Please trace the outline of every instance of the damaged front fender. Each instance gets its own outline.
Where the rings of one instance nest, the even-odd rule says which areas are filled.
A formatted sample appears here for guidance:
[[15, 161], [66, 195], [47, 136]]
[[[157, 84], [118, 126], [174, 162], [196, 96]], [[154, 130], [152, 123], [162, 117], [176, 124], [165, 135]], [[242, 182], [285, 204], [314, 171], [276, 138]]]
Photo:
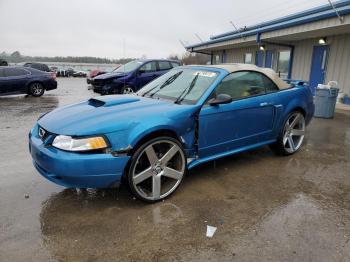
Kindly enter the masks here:
[[107, 134], [107, 136], [113, 146], [112, 150], [116, 155], [129, 153], [138, 143], [140, 141], [147, 136], [155, 132], [164, 131], [169, 131], [176, 134], [177, 137], [182, 144], [188, 157], [194, 157], [197, 153], [197, 141], [198, 115], [200, 108], [199, 106], [180, 106], [185, 108], [183, 114], [176, 114], [164, 113], [164, 116], [151, 118], [143, 121], [133, 122], [133, 124], [128, 130], [124, 130]]

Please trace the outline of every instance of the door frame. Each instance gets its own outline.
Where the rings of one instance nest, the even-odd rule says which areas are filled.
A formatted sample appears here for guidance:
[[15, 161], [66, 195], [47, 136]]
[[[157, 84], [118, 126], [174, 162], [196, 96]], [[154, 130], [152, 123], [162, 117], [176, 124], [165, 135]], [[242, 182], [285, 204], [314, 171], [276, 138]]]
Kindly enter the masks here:
[[[273, 68], [273, 66], [274, 52], [271, 50], [266, 50], [265, 52], [265, 56], [264, 67], [267, 68]], [[271, 62], [270, 63], [270, 66], [267, 66], [267, 61]], [[269, 57], [270, 59], [267, 58]]]
[[[256, 52], [255, 59], [255, 65], [260, 67], [264, 67], [265, 59], [264, 60], [265, 56], [265, 52], [261, 50], [257, 50]], [[259, 60], [259, 56], [261, 59], [261, 65], [258, 64]]]
[[[321, 62], [323, 64], [324, 62], [323, 70], [322, 68], [322, 64], [320, 69], [324, 71], [323, 76], [323, 82], [322, 80], [323, 84], [326, 78], [327, 68], [329, 55], [330, 45], [314, 45], [313, 47], [313, 51], [311, 61], [310, 71], [309, 80], [309, 84], [311, 83], [311, 79], [316, 75], [313, 75], [313, 67], [315, 66], [315, 62], [314, 60], [316, 55], [315, 53], [315, 49], [319, 47], [324, 47], [326, 51], [326, 56], [323, 61], [323, 58]], [[313, 89], [317, 87], [312, 87], [313, 92], [315, 90]]]

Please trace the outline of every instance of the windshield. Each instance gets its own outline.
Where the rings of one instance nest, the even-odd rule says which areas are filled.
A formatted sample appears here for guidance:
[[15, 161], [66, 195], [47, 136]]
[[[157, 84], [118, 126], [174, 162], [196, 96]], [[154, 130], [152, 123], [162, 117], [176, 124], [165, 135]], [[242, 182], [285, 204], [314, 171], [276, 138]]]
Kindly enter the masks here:
[[135, 60], [133, 61], [132, 61], [121, 66], [114, 70], [112, 71], [115, 72], [123, 72], [128, 73], [134, 70], [139, 67], [139, 66], [143, 64], [143, 62]]
[[173, 100], [173, 101], [178, 103], [195, 104], [201, 97], [211, 84], [217, 79], [218, 73], [210, 71], [194, 69], [195, 68], [176, 68], [163, 75], [145, 86], [137, 92], [137, 95], [145, 96], [155, 98], [161, 98]]

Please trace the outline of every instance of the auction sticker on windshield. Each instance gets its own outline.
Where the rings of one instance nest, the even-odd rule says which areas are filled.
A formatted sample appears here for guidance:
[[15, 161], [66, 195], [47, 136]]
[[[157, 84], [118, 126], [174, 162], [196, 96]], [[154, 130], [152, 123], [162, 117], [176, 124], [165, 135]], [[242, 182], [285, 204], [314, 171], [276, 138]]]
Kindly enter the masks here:
[[198, 74], [199, 76], [208, 77], [215, 77], [217, 74], [213, 72], [205, 71], [197, 71], [192, 75], [196, 75]]

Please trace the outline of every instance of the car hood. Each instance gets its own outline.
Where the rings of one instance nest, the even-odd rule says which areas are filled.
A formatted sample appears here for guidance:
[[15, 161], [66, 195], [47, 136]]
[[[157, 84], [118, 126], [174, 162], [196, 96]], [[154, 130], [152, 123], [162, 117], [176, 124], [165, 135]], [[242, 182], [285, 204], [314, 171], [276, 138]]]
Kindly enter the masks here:
[[122, 77], [127, 75], [127, 73], [121, 72], [109, 72], [111, 73], [106, 73], [99, 75], [93, 78], [96, 79], [102, 79], [117, 78]]
[[37, 123], [51, 133], [74, 136], [79, 136], [99, 134], [104, 134], [112, 132], [130, 129], [148, 121], [152, 121], [158, 125], [164, 124], [161, 122], [177, 122], [183, 119], [189, 119], [200, 107], [196, 105], [181, 105], [175, 104], [171, 101], [167, 101], [142, 97], [134, 95], [113, 95], [97, 97], [84, 102], [56, 109], [45, 115]]

